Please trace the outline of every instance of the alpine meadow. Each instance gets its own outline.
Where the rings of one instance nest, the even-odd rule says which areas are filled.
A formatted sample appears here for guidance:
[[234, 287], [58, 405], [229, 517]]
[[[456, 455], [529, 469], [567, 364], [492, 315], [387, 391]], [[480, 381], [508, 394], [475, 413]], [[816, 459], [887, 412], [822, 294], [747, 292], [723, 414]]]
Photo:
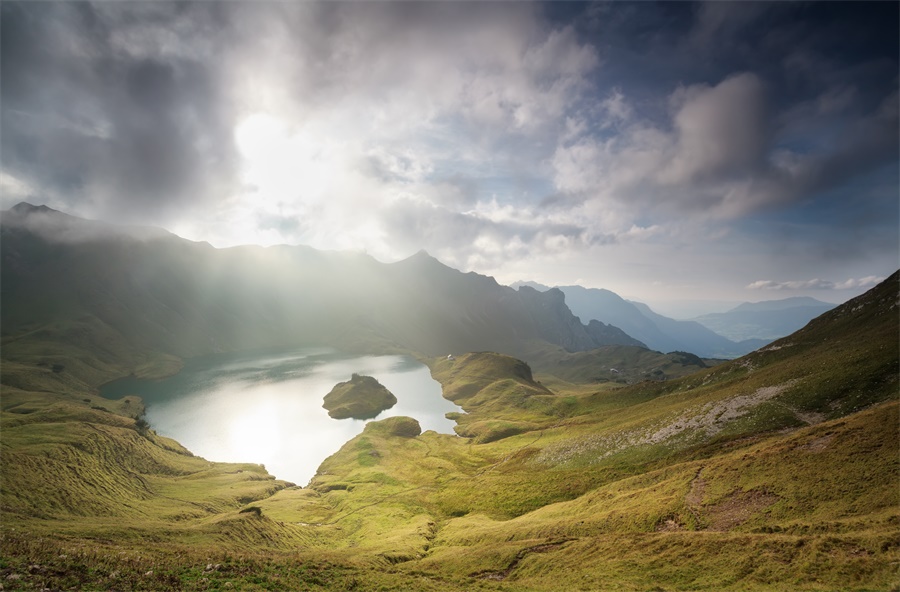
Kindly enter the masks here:
[[[95, 224], [24, 204], [3, 215], [3, 589], [495, 589], [499, 590], [618, 589], [887, 589], [896, 584], [898, 483], [898, 274], [754, 353], [729, 361], [656, 353], [636, 345], [573, 345], [580, 326], [558, 298], [504, 288], [488, 278], [457, 272], [422, 254], [393, 265], [298, 248], [217, 250], [163, 233], [151, 236], [104, 224], [89, 242], [62, 245], [34, 230], [53, 226], [56, 236]], [[96, 388], [120, 376], [160, 377], [178, 371], [183, 356], [250, 346], [256, 348], [311, 344], [376, 353], [410, 353], [429, 366], [445, 397], [458, 405], [456, 436], [421, 430], [415, 418], [396, 417], [374, 422], [326, 459], [304, 487], [280, 480], [256, 464], [229, 464], [201, 459], [147, 425], [139, 397], [104, 400]], [[613, 363], [634, 378], [597, 379]], [[367, 277], [365, 291], [347, 287], [347, 277]], [[447, 303], [440, 293], [468, 294], [471, 299]], [[284, 268], [273, 280], [258, 270]], [[497, 352], [471, 352], [482, 342]], [[207, 415], [216, 422], [215, 401]]]
[[522, 1], [86, 2], [3, 0], [0, 8], [0, 591], [105, 591], [900, 592], [900, 40], [897, 2], [530, 2]]

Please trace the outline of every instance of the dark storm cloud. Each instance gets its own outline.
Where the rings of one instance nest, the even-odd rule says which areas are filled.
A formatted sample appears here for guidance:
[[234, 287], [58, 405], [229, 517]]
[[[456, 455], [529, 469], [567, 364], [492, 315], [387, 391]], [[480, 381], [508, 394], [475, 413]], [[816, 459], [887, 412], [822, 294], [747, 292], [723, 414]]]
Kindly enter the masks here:
[[[654, 4], [627, 5], [620, 13], [614, 4], [589, 7], [585, 36], [603, 32], [605, 67], [598, 72], [598, 87], [613, 79], [615, 83], [606, 100], [617, 99], [618, 113], [600, 110], [601, 131], [584, 125], [585, 133], [560, 145], [554, 158], [558, 188], [587, 198], [613, 199], [660, 210], [668, 218], [680, 212], [702, 211], [733, 217], [816, 197], [821, 191], [847, 185], [898, 160], [897, 28], [883, 24], [897, 21], [896, 3], [716, 3], [684, 4], [661, 10]], [[645, 43], [633, 43], [632, 34], [644, 35]]]
[[157, 222], [168, 218], [189, 202], [217, 199], [216, 192], [229, 186], [235, 159], [232, 148], [229, 106], [224, 103], [215, 65], [184, 52], [179, 53], [164, 33], [169, 28], [189, 32], [210, 16], [205, 4], [185, 6], [159, 5], [138, 22], [133, 15], [114, 6], [98, 7], [83, 3], [3, 3], [2, 8], [2, 149], [4, 172], [28, 184], [49, 203], [89, 205], [83, 209], [104, 212], [112, 218], [140, 219], [151, 213]]

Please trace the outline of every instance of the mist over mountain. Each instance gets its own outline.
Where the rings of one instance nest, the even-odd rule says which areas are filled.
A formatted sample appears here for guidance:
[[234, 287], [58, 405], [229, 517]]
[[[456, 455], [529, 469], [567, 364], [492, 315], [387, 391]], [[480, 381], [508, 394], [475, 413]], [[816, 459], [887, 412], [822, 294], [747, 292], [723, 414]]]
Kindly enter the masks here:
[[22, 204], [2, 213], [2, 244], [3, 336], [17, 336], [13, 350], [27, 343], [29, 331], [81, 334], [81, 340], [122, 342], [108, 354], [113, 358], [148, 349], [185, 357], [214, 352], [299, 344], [326, 344], [349, 350], [416, 351], [432, 356], [489, 349], [516, 355], [530, 340], [555, 345], [570, 351], [585, 351], [604, 345], [644, 345], [614, 327], [596, 323], [584, 325], [571, 312], [561, 291], [516, 290], [499, 284], [492, 278], [449, 268], [423, 251], [403, 261], [387, 265], [363, 254], [319, 251], [301, 246], [214, 248], [207, 244], [188, 241], [166, 232], [115, 226], [69, 216], [45, 207]]
[[726, 312], [760, 312], [785, 310], [794, 308], [811, 307], [820, 307], [830, 309], [834, 308], [838, 305], [831, 303], [822, 301], [811, 297], [800, 296], [781, 299], [755, 302], [745, 302]]

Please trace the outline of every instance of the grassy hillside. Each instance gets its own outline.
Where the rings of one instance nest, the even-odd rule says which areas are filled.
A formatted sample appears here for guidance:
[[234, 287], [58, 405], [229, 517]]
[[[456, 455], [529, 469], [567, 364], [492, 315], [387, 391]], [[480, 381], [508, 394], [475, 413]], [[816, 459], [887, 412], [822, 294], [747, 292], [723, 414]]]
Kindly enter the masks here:
[[[897, 590], [900, 460], [898, 440], [898, 280], [896, 274], [878, 288], [818, 318], [802, 330], [753, 354], [681, 377], [631, 384], [576, 382], [577, 376], [553, 377], [511, 357], [487, 352], [427, 360], [447, 397], [461, 406], [456, 436], [420, 431], [417, 422], [399, 417], [373, 423], [324, 462], [307, 489], [275, 480], [256, 464], [208, 463], [139, 422], [141, 403], [136, 398], [105, 401], [92, 388], [104, 376], [138, 364], [150, 375], [172, 370], [173, 358], [134, 349], [122, 354], [93, 341], [77, 342], [78, 329], [61, 323], [51, 339], [41, 336], [3, 362], [0, 407], [0, 509], [2, 513], [0, 576], [4, 589], [265, 590]], [[579, 372], [591, 369], [589, 360], [579, 360]]]
[[607, 346], [584, 352], [567, 352], [561, 348], [535, 342], [531, 348], [523, 347], [523, 352], [537, 373], [548, 374], [575, 384], [602, 383], [632, 384], [648, 380], [665, 380], [682, 377], [723, 362], [715, 359], [702, 359], [688, 352], [671, 352], [666, 354], [641, 347], [615, 345]]

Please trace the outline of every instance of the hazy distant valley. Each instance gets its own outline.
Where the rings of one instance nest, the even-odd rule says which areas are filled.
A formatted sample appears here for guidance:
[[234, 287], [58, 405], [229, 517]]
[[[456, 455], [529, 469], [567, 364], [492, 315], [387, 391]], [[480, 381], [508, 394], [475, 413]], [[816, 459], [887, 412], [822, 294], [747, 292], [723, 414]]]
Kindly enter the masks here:
[[[898, 541], [898, 276], [837, 307], [811, 299], [748, 304], [688, 321], [670, 319], [612, 292], [575, 286], [499, 285], [493, 278], [451, 269], [424, 252], [390, 265], [364, 255], [284, 246], [217, 249], [155, 229], [117, 226], [76, 218], [47, 208], [21, 204], [3, 213], [0, 239], [2, 306], [2, 462], [2, 589], [305, 590], [886, 590], [897, 586]], [[110, 381], [169, 378], [203, 356], [286, 350], [318, 347], [358, 356], [405, 356], [424, 364], [459, 411], [447, 413], [457, 435], [425, 429], [414, 417], [381, 415], [332, 450], [309, 483], [291, 484], [255, 463], [211, 462], [163, 434], [144, 416], [144, 401], [131, 392], [101, 398], [99, 388]], [[236, 398], [236, 415], [260, 412], [261, 397]], [[218, 422], [215, 398], [198, 407], [198, 421]], [[292, 419], [286, 404], [275, 409], [288, 428]]]

